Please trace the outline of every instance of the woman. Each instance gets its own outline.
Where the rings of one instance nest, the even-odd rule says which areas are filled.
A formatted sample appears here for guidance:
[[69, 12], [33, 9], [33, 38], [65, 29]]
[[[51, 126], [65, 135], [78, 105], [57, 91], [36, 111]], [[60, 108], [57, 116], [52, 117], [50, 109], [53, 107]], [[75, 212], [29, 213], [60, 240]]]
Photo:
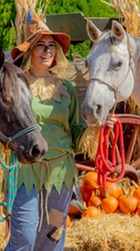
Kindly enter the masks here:
[[31, 165], [23, 165], [19, 170], [17, 195], [14, 201], [11, 219], [11, 237], [5, 251], [53, 251], [62, 251], [64, 247], [66, 223], [66, 219], [74, 185], [77, 179], [77, 172], [74, 158], [74, 154], [79, 152], [78, 146], [79, 140], [86, 126], [78, 124], [78, 107], [76, 93], [75, 89], [70, 81], [59, 78], [58, 76], [68, 66], [68, 62], [65, 56], [70, 46], [70, 38], [67, 34], [52, 32], [38, 16], [31, 9], [28, 15], [26, 27], [26, 41], [13, 49], [11, 55], [16, 64], [21, 67], [28, 77], [30, 86], [33, 96], [33, 110], [36, 116], [37, 121], [40, 125], [41, 131], [48, 144], [49, 150], [45, 155], [43, 160], [39, 163]]
[[19, 170], [17, 195], [14, 201], [11, 219], [11, 234], [10, 239], [5, 251], [63, 251], [64, 247], [66, 224], [66, 219], [73, 190], [73, 186], [77, 180], [77, 170], [75, 165], [74, 154], [79, 152], [78, 146], [81, 135], [85, 130], [86, 126], [78, 124], [78, 108], [76, 92], [70, 81], [58, 77], [64, 70], [68, 66], [68, 62], [65, 56], [70, 46], [70, 39], [68, 35], [64, 33], [58, 33], [52, 32], [38, 16], [31, 9], [28, 15], [25, 34], [26, 38], [25, 42], [13, 49], [11, 55], [16, 64], [21, 67], [26, 74], [29, 80], [29, 84], [33, 95], [33, 110], [35, 114], [42, 133], [48, 144], [49, 149], [40, 163], [29, 165], [23, 165]]

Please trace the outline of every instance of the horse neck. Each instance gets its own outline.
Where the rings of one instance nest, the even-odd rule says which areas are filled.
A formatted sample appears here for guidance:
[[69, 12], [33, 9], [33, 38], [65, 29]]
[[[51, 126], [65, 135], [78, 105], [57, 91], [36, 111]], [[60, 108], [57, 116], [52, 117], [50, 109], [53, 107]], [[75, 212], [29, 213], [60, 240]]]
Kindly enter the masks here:
[[136, 104], [140, 107], [140, 38], [138, 37], [131, 37], [131, 47], [133, 63], [133, 67], [134, 81], [135, 81], [134, 85], [134, 89], [132, 95], [131, 95], [134, 100], [135, 100]]
[[131, 40], [131, 45], [130, 43], [132, 53], [133, 61], [136, 68], [138, 67], [136, 66], [140, 66], [140, 37], [132, 37]]

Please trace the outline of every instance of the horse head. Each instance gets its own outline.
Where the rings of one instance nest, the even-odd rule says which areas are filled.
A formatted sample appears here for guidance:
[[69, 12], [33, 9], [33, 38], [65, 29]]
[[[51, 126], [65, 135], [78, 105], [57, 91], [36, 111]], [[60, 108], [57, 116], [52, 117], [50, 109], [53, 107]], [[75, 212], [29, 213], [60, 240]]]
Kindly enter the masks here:
[[121, 24], [113, 20], [111, 30], [106, 31], [102, 32], [89, 20], [87, 22], [87, 32], [90, 39], [94, 44], [86, 59], [86, 63], [89, 71], [89, 85], [88, 85], [84, 101], [82, 105], [82, 113], [83, 117], [87, 122], [89, 124], [95, 124], [101, 126], [105, 124], [107, 118], [110, 114], [114, 112], [117, 103], [125, 100], [133, 93], [134, 85], [134, 65], [132, 49], [134, 45], [134, 41], [133, 37], [129, 34], [127, 34]]
[[39, 161], [44, 154], [47, 150], [47, 145], [40, 131], [36, 121], [33, 114], [32, 109], [31, 101], [32, 99], [27, 79], [21, 70], [13, 64], [5, 61], [4, 53], [0, 47], [0, 110], [1, 108], [0, 117], [0, 142], [5, 145], [6, 145], [10, 148], [16, 152], [18, 159], [21, 163], [33, 163]]

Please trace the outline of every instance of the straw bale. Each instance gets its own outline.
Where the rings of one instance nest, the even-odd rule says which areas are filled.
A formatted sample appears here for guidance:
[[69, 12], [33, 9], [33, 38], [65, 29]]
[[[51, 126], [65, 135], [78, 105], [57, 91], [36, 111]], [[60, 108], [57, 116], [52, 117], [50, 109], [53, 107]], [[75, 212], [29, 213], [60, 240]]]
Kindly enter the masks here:
[[3, 251], [7, 244], [9, 239], [9, 235], [5, 240], [5, 222], [0, 222], [0, 251]]
[[[9, 239], [9, 235], [5, 240], [5, 222], [0, 222], [0, 251], [3, 251], [7, 244]], [[0, 202], [2, 202], [4, 198], [3, 192], [2, 194], [1, 192], [2, 185], [3, 175], [3, 170], [0, 164]], [[0, 207], [0, 218], [4, 217], [3, 216], [4, 207], [3, 209], [3, 207]]]
[[93, 219], [86, 217], [79, 220], [73, 220], [70, 227], [67, 230], [67, 236], [65, 244], [65, 248], [64, 251], [140, 251], [140, 217], [137, 215], [125, 215], [118, 213], [108, 214], [102, 213], [102, 217], [98, 219]]
[[89, 125], [83, 134], [80, 140], [79, 146], [82, 150], [83, 154], [84, 152], [85, 159], [87, 155], [88, 156], [90, 160], [94, 160], [95, 158], [98, 147], [99, 137], [99, 131], [100, 133], [99, 127], [95, 126], [94, 127], [90, 126]]

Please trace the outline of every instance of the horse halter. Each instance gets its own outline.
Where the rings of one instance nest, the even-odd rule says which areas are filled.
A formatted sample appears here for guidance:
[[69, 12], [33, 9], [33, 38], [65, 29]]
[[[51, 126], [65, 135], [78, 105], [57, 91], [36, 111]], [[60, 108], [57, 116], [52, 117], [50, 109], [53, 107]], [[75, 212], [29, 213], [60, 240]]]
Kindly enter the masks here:
[[10, 142], [12, 142], [16, 139], [22, 136], [23, 135], [28, 133], [36, 129], [39, 129], [39, 125], [37, 124], [33, 125], [32, 125], [24, 129], [13, 136], [11, 136], [9, 137], [4, 134], [0, 131], [0, 136], [4, 137], [4, 139], [6, 139], [7, 143], [6, 141], [6, 146], [8, 146]]
[[94, 80], [104, 84], [112, 89], [113, 89], [115, 98], [116, 100], [114, 105], [112, 109], [112, 114], [114, 113], [116, 106], [117, 106], [119, 89], [127, 77], [131, 69], [134, 76], [134, 71], [132, 67], [132, 52], [130, 42], [129, 37], [126, 33], [127, 39], [127, 44], [129, 55], [129, 67], [127, 72], [124, 78], [117, 87], [113, 86], [107, 82], [97, 77], [94, 77], [94, 76], [90, 78], [89, 79], [89, 83], [92, 80]]

